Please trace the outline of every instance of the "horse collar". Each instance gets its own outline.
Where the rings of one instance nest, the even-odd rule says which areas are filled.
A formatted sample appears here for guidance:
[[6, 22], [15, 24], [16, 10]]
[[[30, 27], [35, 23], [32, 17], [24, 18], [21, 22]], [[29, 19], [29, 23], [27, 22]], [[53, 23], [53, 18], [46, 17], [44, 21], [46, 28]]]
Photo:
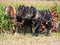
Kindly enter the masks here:
[[10, 18], [11, 20], [16, 18], [16, 16], [10, 16]]

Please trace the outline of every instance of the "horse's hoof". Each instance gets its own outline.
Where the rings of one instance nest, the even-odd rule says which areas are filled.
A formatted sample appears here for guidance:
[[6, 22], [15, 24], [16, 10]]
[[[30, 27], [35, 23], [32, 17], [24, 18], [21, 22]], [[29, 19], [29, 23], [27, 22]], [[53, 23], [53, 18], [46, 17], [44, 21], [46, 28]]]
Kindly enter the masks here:
[[51, 35], [46, 33], [46, 34], [44, 35], [49, 36]]
[[23, 29], [22, 31], [21, 29], [21, 33], [24, 33]]
[[40, 35], [38, 34], [34, 35], [36, 36]]
[[37, 34], [33, 33], [33, 36], [38, 36], [40, 34]]

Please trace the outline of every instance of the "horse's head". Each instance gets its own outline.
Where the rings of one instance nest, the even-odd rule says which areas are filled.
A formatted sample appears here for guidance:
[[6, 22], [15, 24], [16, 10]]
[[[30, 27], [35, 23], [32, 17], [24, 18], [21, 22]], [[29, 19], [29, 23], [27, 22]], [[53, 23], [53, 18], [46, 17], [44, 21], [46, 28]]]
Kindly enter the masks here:
[[25, 6], [24, 5], [20, 5], [18, 8], [16, 15], [20, 17], [20, 16], [24, 16], [25, 8]]
[[29, 18], [34, 16], [35, 14], [36, 16], [36, 8], [32, 6], [31, 7], [27, 7], [26, 11], [27, 9], [26, 13], [26, 17]]
[[6, 6], [5, 11], [5, 15], [9, 16], [7, 15], [12, 16], [16, 14], [16, 11], [14, 7], [10, 6]]

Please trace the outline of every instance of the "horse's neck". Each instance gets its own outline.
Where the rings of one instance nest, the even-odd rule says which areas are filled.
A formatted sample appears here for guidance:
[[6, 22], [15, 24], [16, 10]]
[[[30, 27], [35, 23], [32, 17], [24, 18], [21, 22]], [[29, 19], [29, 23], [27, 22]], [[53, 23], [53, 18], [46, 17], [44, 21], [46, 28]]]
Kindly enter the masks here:
[[16, 10], [13, 6], [14, 14], [16, 14]]
[[14, 7], [12, 10], [11, 8], [10, 15], [13, 16], [16, 14], [16, 11]]

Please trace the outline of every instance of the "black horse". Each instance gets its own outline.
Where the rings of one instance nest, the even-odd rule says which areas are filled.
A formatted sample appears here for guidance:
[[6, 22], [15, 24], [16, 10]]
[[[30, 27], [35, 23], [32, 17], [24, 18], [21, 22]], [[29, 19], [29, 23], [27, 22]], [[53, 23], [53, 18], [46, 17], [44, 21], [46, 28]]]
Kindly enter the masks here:
[[[24, 21], [23, 25], [21, 26], [24, 27], [29, 27], [30, 29], [30, 33], [32, 33], [32, 24], [33, 24], [32, 20], [29, 16], [28, 14], [30, 10], [29, 11], [29, 7], [26, 7], [25, 10], [25, 15], [22, 16], [22, 18]], [[24, 29], [23, 28], [24, 32], [28, 32]]]
[[29, 27], [30, 28], [30, 32], [32, 32], [32, 25], [33, 23], [31, 18], [27, 18], [30, 16], [27, 15], [29, 11], [29, 7], [22, 5], [21, 4], [18, 8], [16, 15], [17, 20], [18, 22], [22, 22], [21, 27], [22, 25], [22, 32], [25, 33], [26, 31], [25, 27]]
[[38, 29], [41, 24], [43, 24], [47, 30], [46, 31], [46, 36], [49, 35], [51, 24], [52, 19], [52, 15], [51, 15], [50, 11], [46, 10], [39, 10], [39, 12], [38, 10], [34, 19], [36, 23], [35, 24], [35, 29], [34, 27], [35, 33], [36, 34], [38, 34]]
[[[36, 8], [32, 6], [31, 7], [27, 7], [26, 12], [25, 20], [26, 18], [25, 22], [25, 26], [27, 24], [27, 26], [29, 26], [32, 33], [33, 33], [32, 30], [32, 26], [34, 22], [33, 21], [34, 16], [35, 18], [36, 12]], [[29, 23], [27, 23], [27, 22], [28, 22]]]
[[[37, 35], [38, 35], [38, 30], [41, 24], [42, 24], [46, 27], [47, 31], [46, 30], [46, 35], [49, 35], [51, 24], [52, 16], [50, 12], [51, 11], [45, 10], [36, 10], [36, 8], [32, 6], [31, 6], [28, 11], [27, 15], [29, 15], [26, 17], [32, 19], [34, 26], [34, 33], [32, 34]], [[47, 25], [46, 23], [47, 21]]]

